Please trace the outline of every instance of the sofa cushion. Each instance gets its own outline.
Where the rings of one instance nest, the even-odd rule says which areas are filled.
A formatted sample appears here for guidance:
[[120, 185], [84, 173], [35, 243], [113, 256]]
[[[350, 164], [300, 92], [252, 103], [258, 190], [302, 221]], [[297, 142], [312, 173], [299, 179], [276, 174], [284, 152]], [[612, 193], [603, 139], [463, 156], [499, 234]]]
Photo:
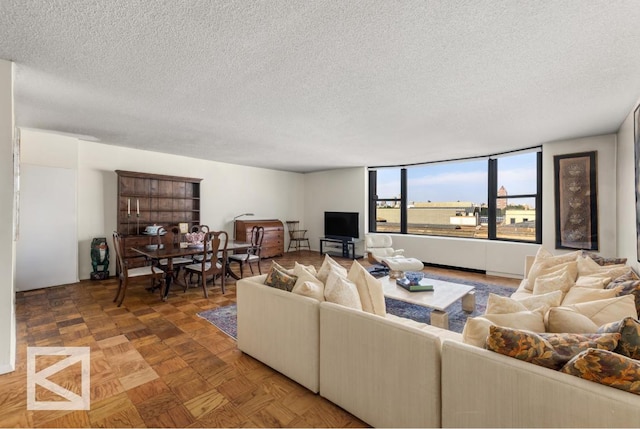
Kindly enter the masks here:
[[574, 304], [566, 306], [549, 308], [547, 315], [547, 332], [595, 333], [601, 325], [617, 321], [627, 317], [634, 317], [635, 313], [635, 305], [633, 296], [626, 296]]
[[604, 324], [620, 320], [626, 317], [633, 317], [636, 315], [635, 310], [635, 302], [633, 296], [623, 296], [619, 297], [568, 305], [567, 307], [574, 309], [592, 320], [596, 325], [600, 326]]
[[567, 363], [561, 370], [561, 372], [579, 377], [588, 380], [636, 394], [640, 394], [640, 362], [622, 355], [610, 351], [591, 348], [579, 354]]
[[618, 353], [636, 360], [640, 360], [640, 322], [632, 317], [628, 317], [620, 321], [614, 322], [601, 326], [598, 330], [599, 333], [620, 333], [621, 337], [618, 346], [614, 351]]
[[635, 274], [632, 270], [632, 272], [626, 274], [615, 279], [605, 287], [609, 289], [617, 288], [619, 296], [628, 295], [632, 295], [634, 296], [637, 314], [636, 317], [640, 317], [640, 280], [635, 279]]
[[510, 298], [498, 295], [491, 293], [489, 293], [486, 306], [485, 314], [506, 314], [530, 310], [519, 302]]
[[555, 291], [544, 294], [535, 295], [529, 294], [524, 294], [522, 293], [517, 295], [513, 294], [511, 298], [517, 301], [524, 306], [528, 310], [534, 310], [537, 308], [545, 306], [550, 307], [555, 307], [560, 305], [563, 298], [563, 294], [562, 291]]
[[575, 263], [568, 263], [557, 270], [537, 277], [534, 282], [533, 295], [540, 295], [556, 291], [561, 291], [563, 294], [568, 292], [569, 289], [575, 285]]
[[293, 273], [298, 279], [297, 283], [302, 283], [306, 281], [310, 281], [318, 283], [322, 285], [322, 282], [316, 277], [316, 273], [310, 270], [305, 266], [296, 262], [294, 266]]
[[271, 267], [275, 267], [278, 270], [282, 272], [284, 272], [290, 275], [294, 275], [294, 269], [288, 269], [281, 265], [275, 261], [272, 261], [271, 263]]
[[483, 348], [485, 347], [486, 339], [489, 334], [489, 328], [493, 325], [527, 330], [535, 332], [544, 332], [545, 327], [543, 319], [544, 311], [544, 307], [533, 311], [523, 311], [507, 314], [488, 314], [472, 318], [468, 318], [464, 327], [462, 335], [463, 341], [468, 344]]
[[554, 307], [549, 309], [545, 317], [546, 331], [554, 333], [596, 333], [599, 326], [586, 316], [571, 308], [565, 307]]
[[579, 287], [577, 286], [570, 289], [565, 296], [562, 302], [562, 306], [605, 299], [613, 298], [617, 296], [617, 289], [595, 289], [587, 287]]
[[612, 265], [622, 265], [626, 264], [628, 258], [606, 258], [592, 252], [583, 251], [582, 256], [586, 256], [590, 258], [594, 261], [599, 265], [603, 266]]
[[577, 259], [578, 272], [579, 276], [591, 276], [615, 278], [630, 272], [631, 271], [631, 267], [623, 265], [614, 265], [602, 266], [598, 264], [592, 259], [589, 257], [582, 257], [582, 256]]
[[272, 264], [272, 265], [265, 279], [264, 284], [268, 286], [288, 291], [290, 292], [293, 288], [298, 278], [294, 275], [291, 275], [284, 271], [281, 271], [277, 266]]
[[332, 268], [339, 274], [346, 278], [347, 274], [347, 269], [343, 267], [337, 262], [331, 258], [328, 254], [326, 254], [322, 264], [316, 276], [321, 282], [326, 283], [327, 279]]
[[[575, 263], [576, 259], [581, 255], [581, 251], [573, 252], [561, 255], [554, 256], [541, 246], [537, 253], [534, 261], [527, 276], [525, 288], [526, 290], [533, 291], [536, 277], [556, 271], [569, 263]], [[577, 273], [577, 266], [575, 266], [576, 275]]]
[[607, 350], [614, 350], [618, 344], [619, 334], [615, 333], [609, 334], [592, 334], [588, 335], [570, 334], [552, 334], [552, 340], [545, 338], [545, 334], [539, 334], [527, 331], [495, 326], [491, 326], [486, 343], [486, 348], [495, 352], [551, 369], [558, 370], [562, 367], [577, 354], [589, 348], [599, 348]]
[[315, 277], [317, 277], [317, 272], [316, 268], [312, 265], [305, 265], [301, 264], [296, 261], [294, 265], [294, 273], [295, 275], [296, 270], [303, 269], [305, 270]]
[[606, 287], [611, 281], [611, 277], [586, 276], [580, 276], [576, 279], [575, 286], [582, 287], [587, 287], [597, 289], [602, 289]]
[[385, 317], [386, 312], [386, 306], [384, 296], [383, 287], [381, 281], [372, 276], [361, 264], [354, 260], [346, 278], [356, 284], [363, 311]]
[[362, 306], [356, 285], [352, 282], [343, 276], [336, 270], [330, 270], [325, 285], [324, 292], [325, 300], [331, 302], [362, 311]]
[[301, 283], [298, 281], [295, 285], [291, 292], [296, 294], [313, 298], [319, 301], [325, 301], [324, 294], [324, 286], [321, 282], [305, 281]]
[[320, 301], [324, 301], [324, 284], [317, 279], [309, 270], [308, 268], [296, 262], [294, 269], [294, 274], [298, 277], [292, 291], [293, 293], [314, 298]]

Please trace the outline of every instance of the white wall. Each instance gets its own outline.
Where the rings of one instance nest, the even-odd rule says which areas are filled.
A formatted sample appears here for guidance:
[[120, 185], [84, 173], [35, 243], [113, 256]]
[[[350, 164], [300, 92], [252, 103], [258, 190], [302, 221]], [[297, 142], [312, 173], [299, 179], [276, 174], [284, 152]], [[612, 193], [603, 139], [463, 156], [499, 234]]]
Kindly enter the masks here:
[[[116, 226], [116, 210], [117, 178], [115, 170], [123, 170], [201, 178], [201, 221], [214, 229], [223, 229], [232, 234], [232, 218], [240, 213], [251, 212], [255, 214], [254, 219], [304, 219], [304, 182], [302, 174], [248, 167], [133, 149], [58, 136], [48, 132], [30, 132], [28, 136], [28, 157], [23, 162], [34, 162], [40, 156], [39, 162], [47, 162], [47, 158], [39, 155], [52, 149], [65, 154], [59, 158], [77, 160], [78, 180], [78, 225], [79, 279], [87, 279], [92, 269], [90, 255], [90, 242], [95, 237], [110, 237]], [[112, 256], [110, 267], [111, 274], [115, 269], [115, 260]]]
[[13, 154], [14, 130], [13, 87], [13, 63], [0, 59], [0, 374], [13, 371], [15, 367], [16, 340], [14, 276], [15, 264], [14, 217], [15, 210], [14, 201], [14, 177]]
[[627, 257], [627, 263], [638, 271], [640, 267], [638, 262], [636, 220], [635, 172], [634, 143], [634, 131], [633, 108], [619, 129], [617, 136], [617, 148], [618, 146], [616, 192], [618, 204], [617, 209], [617, 257]]
[[[605, 256], [616, 256], [616, 207], [617, 199], [614, 191], [616, 184], [616, 135], [607, 135], [548, 143], [543, 145], [543, 246], [554, 254], [564, 253], [568, 250], [555, 249], [555, 225], [553, 156], [557, 155], [597, 150], [598, 168], [599, 244], [599, 253]], [[405, 254], [428, 263], [486, 271], [489, 274], [513, 277], [522, 277], [524, 268], [524, 258], [537, 252], [539, 245], [534, 244], [442, 237], [392, 234], [395, 248], [405, 248]], [[323, 233], [323, 214], [324, 210], [357, 211], [361, 213], [361, 238], [367, 229], [366, 213], [367, 201], [367, 168], [335, 170], [305, 175], [305, 217], [312, 241], [313, 250], [319, 250], [319, 238]]]
[[[308, 230], [311, 249], [319, 251], [319, 238], [324, 236], [324, 211], [359, 212], [359, 230], [360, 238], [364, 238], [364, 234], [367, 230], [366, 223], [367, 189], [367, 170], [363, 167], [356, 168], [340, 169], [304, 174], [304, 225], [300, 228]], [[362, 244], [356, 251], [361, 254], [363, 249]]]

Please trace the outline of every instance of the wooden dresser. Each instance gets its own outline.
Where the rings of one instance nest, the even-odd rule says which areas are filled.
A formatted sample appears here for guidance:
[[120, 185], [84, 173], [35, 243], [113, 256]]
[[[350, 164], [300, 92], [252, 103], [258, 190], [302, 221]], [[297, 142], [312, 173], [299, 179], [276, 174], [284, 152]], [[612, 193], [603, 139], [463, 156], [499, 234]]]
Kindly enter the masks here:
[[271, 219], [273, 220], [235, 220], [235, 233], [236, 241], [247, 242], [251, 242], [251, 231], [254, 226], [262, 226], [264, 229], [264, 236], [262, 246], [261, 257], [266, 258], [276, 256], [280, 256], [284, 254], [284, 228], [283, 223], [279, 220]]

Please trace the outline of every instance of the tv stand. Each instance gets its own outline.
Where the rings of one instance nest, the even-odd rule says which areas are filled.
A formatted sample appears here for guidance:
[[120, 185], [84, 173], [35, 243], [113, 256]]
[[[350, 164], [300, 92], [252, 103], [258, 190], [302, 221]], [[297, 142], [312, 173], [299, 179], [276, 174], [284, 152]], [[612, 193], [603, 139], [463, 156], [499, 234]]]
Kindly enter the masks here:
[[[320, 254], [328, 254], [330, 255], [353, 259], [358, 259], [364, 257], [361, 255], [356, 255], [355, 245], [362, 240], [347, 237], [341, 238], [322, 237], [320, 240]], [[324, 251], [324, 246], [328, 244], [329, 251]]]

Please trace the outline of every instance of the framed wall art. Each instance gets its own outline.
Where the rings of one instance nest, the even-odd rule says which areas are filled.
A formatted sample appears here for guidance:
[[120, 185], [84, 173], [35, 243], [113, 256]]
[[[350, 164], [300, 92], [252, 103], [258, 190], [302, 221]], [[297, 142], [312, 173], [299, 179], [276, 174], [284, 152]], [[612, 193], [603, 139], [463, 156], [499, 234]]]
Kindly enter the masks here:
[[637, 256], [638, 261], [640, 261], [640, 104], [634, 111], [634, 150], [635, 172], [635, 186], [636, 208], [636, 234]]
[[598, 250], [598, 218], [597, 195], [597, 151], [554, 156], [555, 194], [556, 249], [575, 249]]

